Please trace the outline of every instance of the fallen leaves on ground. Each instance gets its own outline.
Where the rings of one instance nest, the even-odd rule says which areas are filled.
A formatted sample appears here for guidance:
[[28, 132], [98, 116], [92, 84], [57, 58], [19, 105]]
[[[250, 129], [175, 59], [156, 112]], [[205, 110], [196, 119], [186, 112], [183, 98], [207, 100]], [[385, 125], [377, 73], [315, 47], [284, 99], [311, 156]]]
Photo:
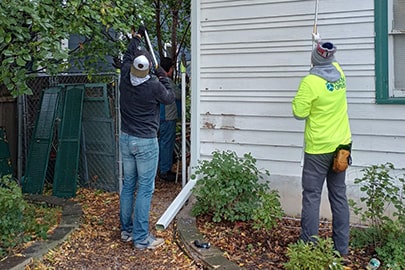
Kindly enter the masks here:
[[[174, 226], [176, 221], [171, 222], [165, 230], [157, 232], [154, 228], [158, 220], [181, 190], [181, 183], [173, 183], [156, 181], [156, 188], [153, 196], [150, 217], [150, 229], [158, 237], [165, 238], [165, 245], [155, 250], [149, 251], [135, 251], [132, 243], [124, 243], [120, 240], [119, 209], [119, 197], [117, 193], [110, 193], [87, 189], [80, 189], [74, 200], [81, 204], [83, 210], [82, 223], [63, 244], [45, 254], [41, 260], [36, 260], [27, 266], [25, 270], [32, 269], [40, 270], [49, 269], [84, 269], [88, 270], [97, 269], [179, 269], [196, 270], [204, 268], [189, 257], [177, 242]], [[248, 222], [227, 222], [213, 223], [209, 215], [197, 217], [196, 222], [199, 230], [211, 244], [221, 249], [225, 257], [236, 263], [244, 269], [265, 269], [269, 270], [284, 269], [283, 264], [288, 260], [286, 253], [288, 245], [297, 241], [300, 229], [300, 220], [293, 218], [285, 218], [272, 230], [254, 230]], [[347, 269], [364, 269], [371, 256], [371, 251], [352, 251], [348, 258], [349, 264]], [[322, 220], [320, 231], [322, 237], [331, 236], [331, 226], [329, 222]]]
[[119, 209], [119, 193], [110, 193], [89, 189], [79, 189], [77, 196], [73, 199], [82, 205], [83, 214], [79, 228], [73, 232], [66, 241], [43, 256], [42, 260], [35, 260], [25, 268], [38, 270], [47, 269], [118, 269], [122, 270], [129, 269], [185, 269], [190, 270], [203, 268], [187, 256], [177, 243], [173, 222], [163, 231], [155, 231], [156, 223], [167, 208], [181, 190], [181, 183], [162, 182], [157, 180], [152, 202], [150, 217], [150, 229], [155, 236], [165, 238], [165, 245], [154, 250], [135, 250], [132, 242], [125, 243], [120, 240]]
[[[247, 222], [229, 222], [223, 221], [218, 223], [214, 223], [209, 215], [203, 215], [197, 217], [196, 221], [198, 229], [211, 244], [221, 249], [226, 257], [240, 266], [244, 269], [257, 269], [276, 270], [285, 269], [283, 265], [289, 260], [286, 254], [288, 245], [295, 242], [299, 239], [300, 227], [300, 220], [296, 218], [283, 218], [273, 230], [256, 230], [252, 228], [251, 223]], [[372, 256], [372, 251], [351, 250], [347, 260], [348, 264], [346, 269], [364, 269]], [[332, 231], [330, 222], [323, 220], [320, 224], [320, 237], [331, 237]]]

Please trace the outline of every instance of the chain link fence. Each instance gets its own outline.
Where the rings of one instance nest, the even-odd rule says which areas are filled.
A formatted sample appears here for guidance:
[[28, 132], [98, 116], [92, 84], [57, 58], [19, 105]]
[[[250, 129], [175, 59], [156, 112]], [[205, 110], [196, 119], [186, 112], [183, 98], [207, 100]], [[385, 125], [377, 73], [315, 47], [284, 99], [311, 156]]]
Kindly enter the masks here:
[[[94, 75], [90, 77], [86, 74], [65, 74], [57, 76], [39, 76], [31, 78], [28, 83], [33, 93], [22, 97], [21, 101], [20, 112], [23, 124], [23, 128], [18, 132], [22, 139], [22, 155], [24, 159], [27, 159], [34, 130], [41, 107], [41, 100], [44, 90], [54, 87], [63, 87], [71, 85], [84, 85], [84, 95], [81, 119], [76, 119], [73, 121], [81, 121], [80, 150], [78, 172], [78, 185], [88, 187], [109, 191], [118, 191], [121, 176], [119, 158], [119, 150], [118, 139], [119, 135], [118, 74], [112, 73]], [[57, 116], [53, 127], [48, 164], [46, 174], [44, 186], [48, 187], [52, 186], [55, 169], [55, 161], [58, 154], [58, 130], [61, 120], [58, 116], [61, 112], [56, 112]], [[25, 166], [23, 165], [21, 174], [24, 175]], [[21, 164], [27, 164], [27, 160], [23, 160]], [[57, 110], [61, 110], [59, 105]]]

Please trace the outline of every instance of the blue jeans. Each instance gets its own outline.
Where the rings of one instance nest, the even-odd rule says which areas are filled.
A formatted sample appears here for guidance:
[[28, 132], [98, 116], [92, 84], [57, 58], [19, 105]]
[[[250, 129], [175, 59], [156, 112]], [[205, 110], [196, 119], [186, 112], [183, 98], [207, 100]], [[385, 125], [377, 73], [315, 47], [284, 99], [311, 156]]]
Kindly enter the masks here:
[[346, 195], [345, 172], [337, 173], [332, 171], [331, 166], [333, 159], [333, 153], [321, 154], [309, 154], [305, 153], [303, 170], [302, 175], [302, 185], [303, 189], [302, 198], [301, 229], [301, 234], [300, 238], [305, 241], [314, 241], [313, 236], [318, 235], [319, 225], [319, 211], [321, 199], [322, 188], [326, 177], [328, 196], [332, 213], [332, 237], [334, 244], [334, 248], [342, 255], [346, 255], [348, 251], [350, 228], [350, 213]]
[[175, 143], [176, 135], [176, 120], [167, 120], [160, 122], [159, 135], [159, 165], [161, 173], [166, 173], [171, 170], [173, 163], [173, 155]]
[[[120, 146], [122, 155], [124, 179], [120, 199], [120, 222], [122, 231], [132, 232], [134, 242], [137, 243], [141, 242], [148, 237], [149, 231], [149, 214], [154, 186], [158, 162], [158, 145], [157, 138], [142, 138], [131, 136], [125, 133], [120, 133]], [[136, 190], [136, 197], [134, 194]]]

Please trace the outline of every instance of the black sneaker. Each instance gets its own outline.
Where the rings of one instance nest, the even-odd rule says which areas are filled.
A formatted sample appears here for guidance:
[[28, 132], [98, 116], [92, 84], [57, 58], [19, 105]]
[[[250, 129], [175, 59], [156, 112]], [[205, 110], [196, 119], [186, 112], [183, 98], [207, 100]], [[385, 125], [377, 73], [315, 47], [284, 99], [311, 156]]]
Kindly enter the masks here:
[[159, 176], [159, 177], [162, 181], [173, 182], [176, 180], [176, 173], [174, 173], [170, 171], [169, 171], [165, 173], [161, 173]]

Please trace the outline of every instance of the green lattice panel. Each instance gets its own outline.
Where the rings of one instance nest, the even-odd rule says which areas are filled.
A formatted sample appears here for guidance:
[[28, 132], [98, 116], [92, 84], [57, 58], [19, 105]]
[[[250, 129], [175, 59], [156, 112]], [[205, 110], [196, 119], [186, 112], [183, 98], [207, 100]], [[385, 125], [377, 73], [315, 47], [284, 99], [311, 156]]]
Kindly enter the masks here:
[[41, 97], [41, 106], [31, 140], [25, 174], [22, 180], [22, 191], [25, 193], [38, 194], [42, 194], [47, 169], [50, 151], [53, 138], [53, 131], [57, 109], [58, 108], [59, 96], [61, 89], [60, 87], [45, 89]]
[[76, 193], [77, 182], [78, 178], [78, 166], [80, 143], [81, 122], [82, 116], [84, 92], [84, 85], [70, 85], [66, 87], [63, 103], [63, 112], [58, 137], [58, 147], [56, 159], [54, 180], [53, 187], [53, 195], [59, 197], [67, 198], [74, 197]]

